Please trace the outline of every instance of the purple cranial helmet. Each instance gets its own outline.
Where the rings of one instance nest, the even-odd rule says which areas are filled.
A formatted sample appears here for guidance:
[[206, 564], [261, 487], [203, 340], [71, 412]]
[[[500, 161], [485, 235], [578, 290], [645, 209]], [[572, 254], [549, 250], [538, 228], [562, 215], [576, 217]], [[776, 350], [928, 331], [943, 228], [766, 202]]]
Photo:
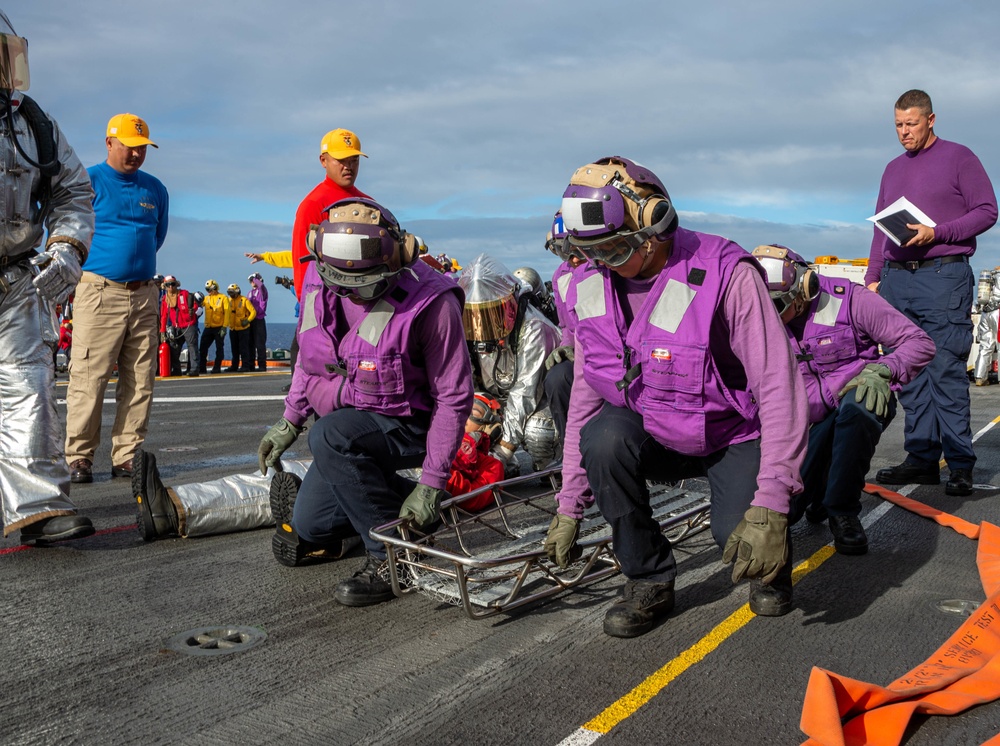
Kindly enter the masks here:
[[819, 292], [819, 278], [802, 256], [784, 246], [773, 244], [758, 246], [751, 252], [764, 272], [769, 294], [779, 313], [783, 313], [795, 300], [800, 294], [806, 302], [813, 300]]
[[545, 248], [552, 253], [564, 261], [569, 260], [572, 256], [581, 259], [585, 258], [568, 242], [568, 236], [563, 218], [561, 209], [554, 214], [552, 226], [546, 237]]
[[624, 235], [642, 231], [644, 239], [671, 232], [677, 216], [664, 185], [650, 170], [628, 159], [613, 156], [600, 159], [577, 169], [563, 195], [561, 213], [570, 242], [577, 247], [599, 244], [616, 235]]
[[[309, 234], [308, 243], [310, 251], [317, 262], [317, 269], [324, 283], [339, 295], [355, 295], [366, 301], [381, 296], [395, 283], [398, 274], [416, 255], [418, 249], [415, 241], [409, 241], [391, 212], [372, 200], [359, 198], [350, 198], [333, 203], [327, 210], [327, 219]], [[404, 248], [406, 244], [414, 244], [412, 253]]]

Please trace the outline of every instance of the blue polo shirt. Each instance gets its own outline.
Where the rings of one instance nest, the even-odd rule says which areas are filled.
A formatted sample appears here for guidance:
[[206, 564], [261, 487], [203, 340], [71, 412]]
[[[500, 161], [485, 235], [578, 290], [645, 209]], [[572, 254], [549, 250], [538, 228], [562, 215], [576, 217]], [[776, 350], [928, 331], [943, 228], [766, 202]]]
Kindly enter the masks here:
[[168, 227], [168, 193], [163, 184], [156, 178], [140, 170], [133, 174], [121, 174], [104, 162], [87, 169], [94, 191], [95, 231], [88, 258], [82, 268], [116, 282], [126, 282], [151, 279], [156, 272], [156, 253], [164, 242]]

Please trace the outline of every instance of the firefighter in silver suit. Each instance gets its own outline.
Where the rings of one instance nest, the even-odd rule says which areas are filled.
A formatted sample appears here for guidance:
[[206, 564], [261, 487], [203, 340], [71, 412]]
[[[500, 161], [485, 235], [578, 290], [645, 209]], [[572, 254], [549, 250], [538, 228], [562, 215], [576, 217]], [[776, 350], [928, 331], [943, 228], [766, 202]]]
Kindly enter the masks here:
[[58, 128], [24, 92], [29, 86], [26, 39], [17, 36], [4, 13], [0, 10], [0, 492], [4, 537], [19, 529], [22, 544], [42, 545], [89, 535], [95, 531], [89, 519], [80, 515], [68, 496], [69, 474], [63, 455], [64, 431], [55, 409], [53, 353], [58, 340], [55, 305], [65, 302], [76, 286], [94, 231], [93, 195], [88, 174]]
[[503, 429], [491, 453], [505, 464], [509, 474], [515, 466], [514, 453], [520, 446], [529, 455], [534, 469], [544, 468], [557, 454], [557, 437], [544, 392], [545, 359], [559, 343], [561, 332], [530, 300], [521, 283], [501, 262], [483, 253], [464, 268], [457, 281], [467, 296], [463, 310], [463, 323], [472, 358], [476, 386], [500, 400], [503, 406]]

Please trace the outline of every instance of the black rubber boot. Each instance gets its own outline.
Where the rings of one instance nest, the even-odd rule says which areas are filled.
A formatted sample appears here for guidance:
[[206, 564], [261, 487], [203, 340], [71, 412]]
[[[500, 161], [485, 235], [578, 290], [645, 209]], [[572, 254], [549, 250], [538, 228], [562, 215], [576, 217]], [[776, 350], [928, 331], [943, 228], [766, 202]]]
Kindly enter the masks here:
[[952, 496], [966, 496], [971, 495], [974, 489], [973, 485], [971, 469], [952, 469], [948, 480], [945, 489], [946, 494]]
[[621, 596], [606, 613], [603, 624], [604, 632], [611, 637], [630, 638], [639, 636], [651, 630], [657, 620], [666, 616], [674, 609], [674, 582], [659, 583], [650, 580], [626, 580]]
[[335, 590], [334, 597], [337, 602], [343, 605], [353, 607], [372, 605], [390, 600], [395, 597], [388, 575], [387, 560], [382, 560], [368, 553], [359, 569], [349, 578], [338, 584]]
[[277, 472], [272, 478], [269, 490], [269, 497], [272, 515], [275, 521], [275, 533], [272, 539], [272, 552], [279, 563], [292, 568], [313, 562], [341, 559], [361, 543], [360, 537], [355, 536], [337, 540], [329, 544], [317, 544], [298, 537], [292, 526], [292, 519], [295, 501], [302, 480], [296, 475], [288, 472]]
[[773, 617], [782, 616], [792, 611], [792, 561], [790, 555], [789, 559], [779, 571], [778, 575], [771, 583], [767, 584], [758, 579], [751, 579], [750, 584], [750, 592], [749, 603], [750, 609], [755, 615]]
[[838, 553], [846, 555], [862, 555], [866, 553], [868, 548], [868, 540], [860, 519], [856, 516], [835, 515], [829, 518], [829, 526], [834, 539], [834, 547]]
[[131, 486], [137, 505], [137, 526], [143, 540], [147, 542], [178, 534], [178, 517], [175, 508], [159, 475], [154, 454], [144, 452], [140, 447], [132, 458], [132, 469]]
[[69, 515], [67, 516], [57, 516], [37, 521], [22, 528], [20, 532], [20, 540], [23, 545], [46, 546], [55, 542], [81, 538], [92, 535], [95, 530], [89, 518], [78, 515]]
[[881, 469], [876, 474], [877, 483], [894, 485], [917, 484], [937, 485], [940, 481], [940, 474], [937, 464], [922, 465], [905, 460], [901, 464], [892, 467]]

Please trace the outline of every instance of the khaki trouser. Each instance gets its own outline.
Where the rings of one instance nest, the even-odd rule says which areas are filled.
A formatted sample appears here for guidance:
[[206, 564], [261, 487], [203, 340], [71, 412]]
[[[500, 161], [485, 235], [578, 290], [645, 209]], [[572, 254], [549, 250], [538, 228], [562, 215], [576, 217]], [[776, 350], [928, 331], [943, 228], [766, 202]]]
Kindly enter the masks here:
[[93, 273], [84, 272], [76, 291], [73, 308], [74, 346], [67, 397], [66, 461], [70, 463], [82, 458], [92, 461], [99, 443], [103, 400], [107, 385], [117, 361], [116, 412], [112, 432], [112, 465], [119, 465], [128, 461], [143, 443], [148, 427], [156, 369], [158, 330], [158, 290], [152, 281], [124, 284], [113, 282]]

